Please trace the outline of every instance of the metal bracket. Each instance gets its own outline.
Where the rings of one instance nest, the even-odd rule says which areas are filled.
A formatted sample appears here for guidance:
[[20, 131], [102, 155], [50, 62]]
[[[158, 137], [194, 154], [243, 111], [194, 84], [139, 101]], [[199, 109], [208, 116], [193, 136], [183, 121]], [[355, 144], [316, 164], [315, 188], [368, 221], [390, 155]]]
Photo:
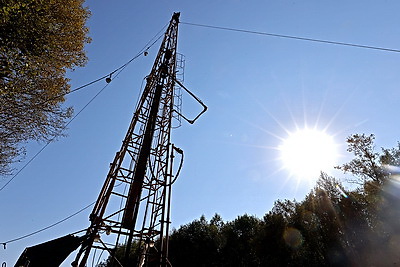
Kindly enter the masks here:
[[176, 110], [174, 108], [174, 111], [188, 122], [191, 124], [195, 124], [194, 123], [201, 115], [207, 111], [208, 107], [195, 95], [180, 82], [175, 77], [171, 76], [171, 78], [191, 96], [203, 107], [203, 109], [193, 120], [189, 119], [182, 114]]

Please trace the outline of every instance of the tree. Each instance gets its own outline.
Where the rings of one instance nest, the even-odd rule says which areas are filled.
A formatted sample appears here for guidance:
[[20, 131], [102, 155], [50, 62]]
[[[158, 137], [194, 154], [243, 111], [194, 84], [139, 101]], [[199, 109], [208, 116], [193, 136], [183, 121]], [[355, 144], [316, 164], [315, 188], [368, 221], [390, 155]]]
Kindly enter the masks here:
[[210, 224], [203, 215], [197, 220], [182, 226], [178, 229], [173, 231], [170, 236], [169, 249], [169, 259], [173, 266], [217, 266], [221, 266], [219, 253], [221, 249], [221, 240], [220, 236], [221, 232], [221, 228], [224, 225], [220, 216], [216, 214], [210, 222]]
[[371, 181], [377, 184], [382, 184], [385, 177], [385, 172], [381, 165], [379, 153], [375, 152], [374, 143], [375, 136], [373, 134], [369, 135], [361, 134], [354, 134], [347, 138], [348, 147], [347, 151], [353, 153], [355, 157], [350, 162], [337, 167], [336, 168], [354, 175], [356, 179], [353, 179], [351, 182], [357, 183], [361, 185], [367, 181]]
[[400, 237], [400, 227], [398, 223], [400, 220], [400, 205], [399, 199], [400, 191], [396, 177], [398, 171], [400, 160], [400, 146], [399, 142], [396, 147], [389, 149], [382, 148], [382, 153], [375, 152], [374, 141], [374, 135], [360, 135], [356, 134], [348, 137], [348, 151], [354, 154], [354, 159], [347, 163], [337, 168], [355, 175], [355, 181], [362, 186], [351, 194], [352, 203], [348, 200], [343, 200], [343, 209], [347, 215], [347, 220], [354, 225], [347, 224], [347, 243], [351, 245], [353, 254], [356, 258], [355, 262], [361, 266], [367, 265], [372, 266], [384, 266], [395, 265], [400, 262], [400, 257], [398, 253], [400, 247], [397, 236]]
[[[125, 250], [126, 246], [122, 244], [118, 246], [112, 251], [113, 255], [109, 255], [109, 257], [104, 261], [95, 266], [99, 267], [118, 267], [122, 266], [120, 264], [124, 262], [125, 258]], [[138, 261], [141, 251], [141, 247], [139, 243], [140, 242], [133, 242], [130, 253], [129, 254], [128, 263], [126, 263], [130, 266], [136, 266], [138, 265]]]
[[18, 160], [25, 150], [25, 144], [28, 140], [47, 141], [53, 140], [60, 135], [65, 127], [66, 121], [72, 114], [72, 109], [63, 107], [64, 95], [69, 92], [70, 88], [66, 74], [67, 69], [84, 66], [87, 60], [83, 46], [91, 41], [87, 35], [88, 29], [85, 25], [90, 13], [83, 5], [84, 0], [1, 0], [2, 5], [0, 9], [0, 174], [2, 175], [10, 173], [10, 164]]
[[238, 266], [242, 267], [247, 266], [260, 266], [260, 261], [257, 256], [255, 246], [256, 238], [260, 231], [261, 220], [253, 216], [246, 215], [239, 216], [233, 221], [226, 224], [222, 230], [224, 242], [222, 249], [222, 255], [223, 263], [219, 266]]
[[[255, 245], [255, 250], [260, 262], [259, 266], [289, 266], [289, 259], [291, 254], [291, 250], [286, 244], [283, 237], [286, 229], [288, 225], [287, 219], [274, 207], [273, 211], [265, 215], [261, 224], [259, 232], [256, 235], [254, 243]], [[282, 201], [281, 204], [285, 204]]]

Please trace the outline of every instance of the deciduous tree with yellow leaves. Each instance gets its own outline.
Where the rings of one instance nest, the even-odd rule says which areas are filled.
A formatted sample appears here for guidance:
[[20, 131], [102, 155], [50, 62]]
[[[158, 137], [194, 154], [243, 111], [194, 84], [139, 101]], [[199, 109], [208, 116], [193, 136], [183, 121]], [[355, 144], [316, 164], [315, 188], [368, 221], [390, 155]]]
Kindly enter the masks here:
[[21, 158], [25, 150], [25, 145], [28, 140], [49, 141], [62, 134], [66, 121], [72, 115], [72, 108], [63, 106], [64, 96], [70, 89], [66, 75], [67, 70], [84, 66], [87, 60], [84, 48], [85, 44], [90, 42], [88, 35], [88, 29], [85, 24], [90, 14], [89, 10], [83, 6], [84, 0], [0, 0], [1, 4], [0, 9], [0, 174], [9, 174], [11, 163]]

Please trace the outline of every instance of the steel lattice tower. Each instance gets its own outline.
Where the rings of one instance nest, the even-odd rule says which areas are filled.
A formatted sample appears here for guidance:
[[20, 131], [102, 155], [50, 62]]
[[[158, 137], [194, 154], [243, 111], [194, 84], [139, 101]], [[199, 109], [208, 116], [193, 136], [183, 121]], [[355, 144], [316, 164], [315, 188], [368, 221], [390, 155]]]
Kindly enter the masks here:
[[[128, 266], [129, 254], [133, 249], [137, 249], [138, 253], [137, 266], [170, 266], [168, 259], [168, 238], [170, 219], [170, 213], [171, 187], [176, 178], [173, 173], [173, 161], [175, 152], [184, 156], [182, 151], [171, 143], [171, 132], [173, 116], [181, 115], [174, 105], [174, 91], [178, 85], [187, 90], [176, 78], [177, 52], [177, 41], [179, 17], [180, 13], [174, 13], [167, 30], [144, 89], [124, 140], [111, 165], [105, 182], [90, 216], [90, 226], [87, 231], [87, 239], [81, 247], [73, 264], [75, 266], [85, 266], [92, 248], [100, 248], [108, 251], [113, 259], [116, 266]], [[118, 261], [114, 255], [117, 246], [124, 251], [123, 261]], [[188, 91], [204, 108], [203, 113], [207, 109], [195, 96]], [[113, 245], [108, 244], [103, 240], [112, 238]], [[192, 123], [192, 121], [182, 117]]]

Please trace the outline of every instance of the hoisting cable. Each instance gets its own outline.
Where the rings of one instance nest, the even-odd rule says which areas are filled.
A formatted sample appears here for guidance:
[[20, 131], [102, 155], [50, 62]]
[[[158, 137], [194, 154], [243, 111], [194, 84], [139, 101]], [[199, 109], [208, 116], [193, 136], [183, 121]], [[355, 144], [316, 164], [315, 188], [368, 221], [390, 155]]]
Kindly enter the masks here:
[[[41, 152], [43, 152], [46, 147], [60, 135], [57, 135], [45, 143], [45, 145], [26, 162], [12, 177], [5, 185], [0, 188], [0, 192], [9, 184], [13, 181], [15, 177], [19, 175]], [[107, 83], [95, 96], [91, 98], [87, 104], [81, 109], [80, 109], [78, 113], [74, 115], [71, 119], [61, 130], [61, 132], [65, 130], [70, 123], [84, 110], [90, 105], [89, 104], [93, 102], [98, 95], [104, 91], [104, 90], [108, 85]]]
[[[48, 226], [38, 230], [26, 235], [0, 243], [1, 244], [4, 246], [4, 250], [5, 249], [7, 244], [24, 239], [39, 233], [56, 226], [56, 225], [60, 224], [65, 221], [75, 216], [92, 206], [97, 202], [95, 201], [90, 204], [86, 206], [78, 211], [70, 215], [59, 221]], [[78, 231], [73, 234], [75, 234], [86, 230], [87, 229], [79, 231]]]
[[[137, 54], [124, 64], [119, 67], [111, 72], [103, 76], [92, 81], [67, 92], [56, 96], [45, 100], [44, 102], [40, 103], [41, 104], [48, 102], [67, 95], [80, 90], [91, 85], [100, 81], [106, 79], [107, 82], [107, 83], [111, 82], [111, 78], [112, 75], [129, 65], [130, 63], [142, 55], [146, 55], [146, 53], [154, 44], [158, 42], [163, 35], [163, 34], [160, 35], [164, 30], [168, 24], [167, 24], [163, 26], [163, 27], [153, 38], [148, 41], [145, 45]], [[107, 80], [109, 78], [110, 80]]]
[[173, 149], [181, 155], [180, 165], [179, 166], [176, 174], [174, 179], [171, 181], [170, 185], [173, 185], [178, 178], [180, 174], [181, 169], [182, 169], [184, 158], [184, 154], [183, 150], [179, 148], [172, 144]]
[[[127, 62], [112, 72], [112, 73], [116, 73], [115, 78], [134, 60], [139, 57], [142, 53], [152, 47], [163, 35], [157, 36], [167, 26], [164, 26], [163, 29], [158, 32], [146, 45], [136, 56], [132, 58]], [[56, 139], [60, 135], [56, 135], [45, 144], [37, 153], [33, 155], [31, 159], [24, 164], [12, 177], [9, 181], [8, 181], [0, 188], [0, 192], [17, 176], [40, 154], [50, 143]], [[61, 130], [62, 133], [67, 127], [82, 111], [86, 109], [89, 104], [95, 100], [100, 93], [102, 93], [109, 84], [108, 82], [95, 96], [91, 98], [87, 104], [80, 109], [78, 113], [74, 115], [71, 119]], [[74, 92], [90, 85], [108, 76], [107, 75], [85, 85], [79, 87], [75, 89], [68, 93], [61, 95], [57, 96], [54, 98], [45, 101], [50, 101], [56, 98], [64, 96], [67, 94]], [[151, 41], [155, 39], [156, 37], [156, 41], [151, 42]], [[151, 45], [147, 46], [150, 42], [151, 43]]]
[[192, 26], [207, 28], [222, 30], [238, 32], [252, 34], [262, 35], [266, 36], [283, 38], [315, 42], [329, 44], [345, 46], [349, 46], [359, 48], [378, 50], [389, 52], [393, 52], [400, 53], [400, 49], [394, 49], [382, 47], [373, 46], [342, 42], [337, 41], [333, 41], [318, 39], [304, 37], [287, 35], [279, 34], [249, 30], [234, 28], [226, 27], [201, 24], [186, 22], [179, 22], [182, 24]]

